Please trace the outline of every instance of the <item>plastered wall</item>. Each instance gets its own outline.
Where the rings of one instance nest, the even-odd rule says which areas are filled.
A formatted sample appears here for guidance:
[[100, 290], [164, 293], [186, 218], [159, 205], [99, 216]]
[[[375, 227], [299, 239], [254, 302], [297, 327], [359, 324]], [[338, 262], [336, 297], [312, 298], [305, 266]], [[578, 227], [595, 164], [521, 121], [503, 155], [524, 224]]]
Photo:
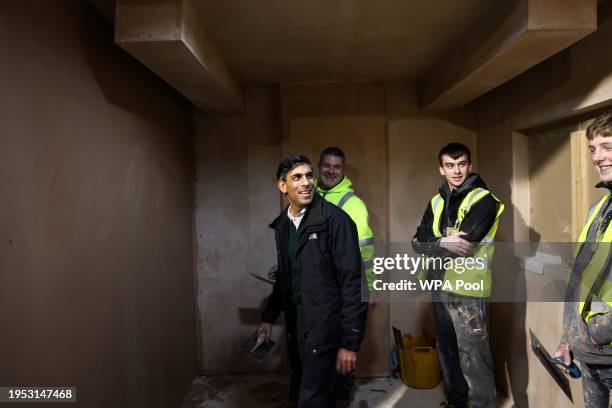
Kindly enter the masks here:
[[572, 200], [566, 199], [571, 196], [571, 166], [570, 135], [578, 126], [576, 125], [534, 134], [528, 137], [528, 146], [530, 210], [529, 225], [531, 233], [530, 241], [555, 242], [567, 242], [572, 240], [571, 232]]
[[[569, 184], [570, 168], [569, 139], [571, 131], [586, 128], [587, 119], [606, 109], [612, 103], [612, 57], [607, 51], [612, 36], [611, 5], [603, 5], [598, 12], [598, 30], [582, 41], [530, 70], [475, 102], [479, 130], [478, 135], [479, 166], [483, 173], [493, 174], [488, 183], [507, 205], [498, 235], [502, 241], [528, 241], [542, 242], [571, 241], [571, 188]], [[491, 306], [491, 335], [498, 385], [512, 395], [517, 406], [583, 406], [580, 381], [571, 381], [574, 404], [569, 401], [530, 351], [528, 330], [532, 329], [546, 348], [552, 352], [556, 349], [561, 330], [562, 303], [517, 303], [497, 304]], [[516, 275], [516, 266], [509, 262], [495, 269], [495, 274], [503, 274], [504, 279], [514, 280], [515, 290], [525, 290], [524, 283]]]
[[275, 251], [273, 231], [268, 227], [280, 211], [280, 194], [276, 186], [275, 173], [281, 154], [280, 94], [277, 87], [248, 89], [245, 95], [245, 115], [210, 117], [196, 111], [194, 117], [197, 164], [196, 198], [196, 231], [199, 321], [201, 333], [201, 367], [204, 372], [254, 372], [264, 370], [276, 370], [284, 365], [284, 339], [282, 321], [274, 327], [273, 338], [278, 341], [277, 352], [262, 364], [250, 360], [238, 350], [241, 343], [254, 332], [260, 322], [260, 311], [272, 289], [270, 285], [254, 278], [250, 273], [266, 277], [269, 269], [277, 263]]
[[4, 63], [0, 64], [0, 86], [4, 98], [0, 110], [0, 325], [0, 383], [4, 385], [69, 385], [77, 387], [77, 406], [98, 407], [161, 407], [178, 406], [197, 370], [192, 245], [192, 194], [193, 158], [190, 106], [177, 94], [113, 44], [113, 29], [84, 2], [67, 0], [58, 2], [26, 1], [3, 3], [0, 15], [0, 46]]

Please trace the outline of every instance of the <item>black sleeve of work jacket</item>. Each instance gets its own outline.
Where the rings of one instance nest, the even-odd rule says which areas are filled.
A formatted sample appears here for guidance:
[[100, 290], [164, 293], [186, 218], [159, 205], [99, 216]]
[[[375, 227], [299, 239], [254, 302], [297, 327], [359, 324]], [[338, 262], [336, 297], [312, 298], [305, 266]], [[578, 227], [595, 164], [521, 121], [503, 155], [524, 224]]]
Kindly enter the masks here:
[[264, 309], [261, 314], [261, 320], [266, 323], [274, 324], [277, 319], [284, 308], [282, 289], [283, 289], [283, 281], [285, 272], [280, 255], [279, 246], [279, 232], [276, 231], [277, 263], [279, 269], [274, 283], [272, 292], [268, 298]]
[[355, 352], [359, 351], [360, 345], [364, 336], [368, 304], [361, 301], [361, 286], [362, 282], [361, 271], [361, 258], [356, 227], [354, 223], [345, 213], [330, 217], [331, 241], [331, 247], [332, 257], [337, 275], [341, 296], [341, 317], [340, 315], [342, 333], [341, 342], [341, 347]]
[[266, 305], [264, 309], [261, 314], [261, 320], [267, 323], [274, 324], [280, 314], [283, 310], [283, 306], [282, 293], [280, 281], [278, 274], [277, 273], [277, 278], [273, 286], [273, 290], [267, 300]]
[[440, 237], [436, 237], [433, 233], [432, 226], [434, 217], [430, 202], [428, 202], [420, 224], [417, 228], [417, 231], [413, 239], [412, 244], [413, 249], [419, 254], [423, 254], [431, 256], [444, 256], [451, 253], [439, 246]]
[[495, 220], [497, 207], [496, 202], [492, 197], [490, 193], [473, 205], [470, 210], [461, 223], [461, 231], [467, 233], [467, 237], [465, 239], [470, 242], [480, 242], [486, 235], [492, 226]]
[[[470, 210], [461, 223], [461, 231], [467, 232], [466, 240], [470, 242], [480, 242], [486, 235], [492, 226], [495, 220], [497, 209], [496, 201], [488, 194], [472, 206]], [[433, 212], [429, 202], [412, 244], [415, 252], [435, 256], [457, 256], [442, 248], [440, 248], [439, 243], [440, 238], [434, 236], [432, 229], [433, 219]]]

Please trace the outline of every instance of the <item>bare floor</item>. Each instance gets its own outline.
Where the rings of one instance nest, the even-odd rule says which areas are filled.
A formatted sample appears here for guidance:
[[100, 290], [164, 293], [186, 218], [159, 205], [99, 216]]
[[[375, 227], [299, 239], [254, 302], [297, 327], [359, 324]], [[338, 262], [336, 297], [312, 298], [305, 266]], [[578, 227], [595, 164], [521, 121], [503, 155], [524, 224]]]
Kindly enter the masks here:
[[[251, 408], [270, 407], [279, 407], [286, 401], [288, 385], [286, 376], [278, 374], [253, 374], [249, 375], [233, 375], [209, 377], [199, 377], [194, 380], [191, 390], [181, 408], [220, 408], [247, 407]], [[390, 407], [437, 407], [444, 398], [441, 384], [434, 390], [417, 390], [406, 387], [399, 379], [381, 378], [357, 379], [357, 387], [351, 407], [359, 408]]]
[[[281, 407], [286, 401], [288, 385], [287, 377], [280, 374], [265, 374], [233, 375], [227, 375], [210, 377], [206, 376], [196, 378], [181, 408], [248, 408]], [[444, 400], [443, 388], [442, 384], [431, 390], [418, 390], [407, 387], [398, 379], [384, 378], [363, 378], [357, 380], [357, 387], [351, 408], [372, 408], [415, 407], [420, 408], [439, 407], [440, 402]], [[514, 407], [512, 400], [505, 398], [498, 392], [497, 407], [502, 408]]]

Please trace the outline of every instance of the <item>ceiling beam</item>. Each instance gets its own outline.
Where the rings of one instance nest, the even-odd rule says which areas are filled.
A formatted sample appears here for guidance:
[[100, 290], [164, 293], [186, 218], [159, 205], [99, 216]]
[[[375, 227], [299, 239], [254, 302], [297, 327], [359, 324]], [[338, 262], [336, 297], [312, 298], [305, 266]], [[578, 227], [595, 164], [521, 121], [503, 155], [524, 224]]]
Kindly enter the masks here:
[[117, 0], [115, 14], [115, 42], [204, 111], [213, 114], [228, 114], [241, 113], [243, 109], [243, 94], [224, 62], [208, 39], [195, 8], [190, 0]]
[[474, 31], [466, 40], [456, 44], [451, 54], [444, 58], [422, 83], [420, 97], [422, 109], [433, 110], [456, 108], [468, 103], [573, 44], [597, 29], [597, 0], [521, 0], [513, 10], [497, 19], [492, 18], [479, 29]]

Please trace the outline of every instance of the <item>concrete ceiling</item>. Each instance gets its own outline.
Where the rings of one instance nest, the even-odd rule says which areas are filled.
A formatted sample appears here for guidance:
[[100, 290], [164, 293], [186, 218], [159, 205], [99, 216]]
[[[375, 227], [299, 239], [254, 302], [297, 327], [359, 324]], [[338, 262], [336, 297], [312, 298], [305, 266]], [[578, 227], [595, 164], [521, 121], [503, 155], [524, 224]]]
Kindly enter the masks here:
[[339, 0], [333, 1], [309, 0], [192, 0], [202, 20], [202, 27], [239, 83], [244, 85], [277, 83], [283, 81], [379, 81], [416, 80], [426, 76], [431, 68], [436, 65], [489, 16], [497, 13], [502, 3], [506, 8], [510, 2], [495, 0]]
[[317, 0], [118, 0], [115, 9], [115, 42], [202, 109], [212, 114], [240, 113], [243, 108], [243, 86], [296, 81], [413, 81], [419, 85], [421, 108], [431, 110], [452, 109], [466, 104], [573, 44], [597, 29], [597, 0], [431, 0], [416, 1], [400, 0], [337, 0], [333, 2]]

